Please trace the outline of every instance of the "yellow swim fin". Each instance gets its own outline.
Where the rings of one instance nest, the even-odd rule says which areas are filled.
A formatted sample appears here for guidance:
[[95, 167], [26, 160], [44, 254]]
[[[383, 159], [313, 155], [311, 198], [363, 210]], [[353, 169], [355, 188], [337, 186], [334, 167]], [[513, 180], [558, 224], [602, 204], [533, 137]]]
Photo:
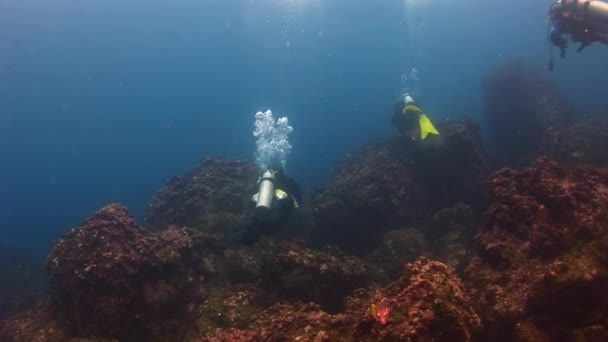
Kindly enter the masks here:
[[432, 134], [438, 135], [439, 133], [434, 126], [430, 120], [426, 115], [422, 114], [419, 117], [419, 123], [420, 127], [421, 139], [424, 140], [430, 132], [431, 135]]

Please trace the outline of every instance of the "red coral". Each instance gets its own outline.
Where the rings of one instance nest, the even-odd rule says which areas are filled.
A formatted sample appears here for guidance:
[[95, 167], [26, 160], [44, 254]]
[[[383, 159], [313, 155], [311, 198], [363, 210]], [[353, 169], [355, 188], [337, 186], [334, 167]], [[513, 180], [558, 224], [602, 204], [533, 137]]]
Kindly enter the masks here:
[[606, 258], [608, 226], [608, 171], [586, 166], [569, 169], [562, 168], [547, 159], [539, 159], [534, 166], [521, 170], [503, 169], [494, 174], [490, 182], [495, 202], [485, 213], [483, 228], [476, 238], [479, 256], [470, 261], [466, 271], [474, 295], [487, 322], [487, 333], [495, 338], [524, 338], [522, 334], [533, 332], [557, 338], [596, 324], [604, 325], [608, 323], [596, 318], [608, 315], [608, 300], [604, 289], [608, 287], [608, 276]]
[[[449, 341], [470, 341], [480, 325], [480, 319], [473, 308], [472, 302], [453, 269], [439, 262], [422, 258], [417, 261], [407, 265], [405, 275], [385, 288], [375, 294], [370, 302], [382, 302], [389, 303], [391, 307], [391, 312], [386, 325], [374, 324], [375, 320], [369, 315], [364, 315], [357, 324], [355, 330], [355, 336], [357, 340], [371, 337], [375, 340], [404, 340], [408, 338], [415, 340], [432, 340], [437, 339]], [[366, 303], [360, 303], [355, 306], [362, 306]], [[350, 307], [358, 302], [356, 299]]]

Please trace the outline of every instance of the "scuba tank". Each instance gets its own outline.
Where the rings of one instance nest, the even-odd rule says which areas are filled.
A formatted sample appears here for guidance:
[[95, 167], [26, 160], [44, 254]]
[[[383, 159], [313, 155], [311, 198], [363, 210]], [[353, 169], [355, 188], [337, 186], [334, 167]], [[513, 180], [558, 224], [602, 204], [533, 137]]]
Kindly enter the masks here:
[[259, 182], [259, 186], [258, 193], [255, 210], [256, 214], [262, 214], [265, 212], [269, 212], [272, 207], [272, 204], [275, 192], [275, 184], [276, 178], [274, 172], [267, 170], [262, 175]]
[[415, 104], [415, 103], [412, 96], [410, 94], [406, 94], [405, 93], [404, 98], [405, 105], [414, 104]]
[[604, 37], [608, 34], [608, 3], [597, 0], [561, 0], [561, 7], [566, 11], [570, 13], [575, 17], [587, 24], [592, 31]]

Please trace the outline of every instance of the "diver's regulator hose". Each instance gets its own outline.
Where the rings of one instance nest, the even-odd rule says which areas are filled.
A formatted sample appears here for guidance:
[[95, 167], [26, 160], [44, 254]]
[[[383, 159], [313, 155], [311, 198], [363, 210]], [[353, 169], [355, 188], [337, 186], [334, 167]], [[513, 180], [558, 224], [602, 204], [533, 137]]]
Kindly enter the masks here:
[[255, 208], [256, 212], [263, 211], [267, 211], [271, 209], [275, 191], [275, 184], [276, 178], [274, 172], [267, 170], [262, 175], [259, 182], [259, 186], [258, 197]]

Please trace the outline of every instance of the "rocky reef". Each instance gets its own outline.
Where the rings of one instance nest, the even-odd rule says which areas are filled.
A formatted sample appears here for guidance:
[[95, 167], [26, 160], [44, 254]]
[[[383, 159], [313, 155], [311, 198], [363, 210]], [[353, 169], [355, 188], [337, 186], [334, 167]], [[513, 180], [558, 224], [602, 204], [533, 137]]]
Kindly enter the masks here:
[[608, 339], [607, 312], [608, 266], [606, 252], [608, 245], [608, 171], [585, 166], [569, 169], [563, 168], [546, 159], [539, 159], [533, 166], [521, 170], [503, 169], [492, 175], [491, 184], [494, 203], [484, 216], [483, 228], [476, 238], [477, 256], [471, 260], [466, 269], [466, 278], [483, 317], [488, 339], [508, 341], [513, 340], [562, 340], [566, 338], [573, 340], [598, 341]]
[[239, 224], [250, 212], [251, 196], [259, 175], [258, 167], [252, 162], [247, 162], [226, 158], [204, 158], [195, 169], [181, 176], [173, 177], [163, 188], [156, 193], [146, 210], [145, 222], [147, 227], [153, 229], [164, 229], [171, 225], [184, 226], [201, 231], [211, 233], [223, 233]]
[[[226, 158], [206, 158], [192, 171], [173, 179], [153, 197], [146, 214], [146, 228], [139, 227], [125, 207], [113, 203], [93, 213], [79, 228], [70, 229], [53, 246], [46, 262], [51, 292], [33, 308], [0, 322], [0, 341], [153, 341], [571, 341], [607, 341], [608, 331], [608, 170], [578, 164], [605, 165], [606, 121], [598, 118], [569, 125], [568, 107], [548, 81], [522, 66], [510, 65], [500, 69], [486, 83], [488, 118], [495, 129], [515, 129], [497, 136], [497, 151], [514, 138], [517, 143], [512, 153], [493, 158], [483, 149], [478, 127], [469, 120], [437, 122], [441, 135], [414, 142], [398, 136], [369, 144], [341, 161], [329, 185], [311, 194], [286, 226], [251, 245], [230, 244], [221, 239], [251, 214], [250, 198], [259, 172], [254, 164]], [[542, 153], [556, 159], [539, 158], [533, 165], [522, 169], [502, 168], [487, 178], [494, 162], [520, 162]], [[0, 258], [0, 267], [13, 265]]]
[[[210, 271], [205, 268], [203, 252], [209, 249], [214, 239], [193, 230], [174, 227], [154, 233], [138, 227], [126, 209], [119, 205], [111, 204], [92, 214], [80, 227], [67, 231], [63, 237], [55, 242], [47, 261], [51, 290], [51, 301], [44, 311], [48, 311], [66, 336], [112, 338], [123, 340], [172, 341], [178, 340], [183, 328], [194, 318], [192, 305], [201, 299], [201, 285]], [[26, 315], [22, 325], [39, 323], [28, 322]], [[18, 340], [26, 340], [24, 336], [18, 335]]]
[[[421, 259], [405, 267], [403, 276], [396, 281], [381, 289], [361, 289], [349, 301], [345, 312], [333, 315], [326, 313], [315, 304], [279, 304], [271, 307], [260, 314], [248, 329], [227, 328], [219, 330], [203, 338], [203, 341], [277, 341], [281, 340], [312, 341], [382, 341], [407, 340], [470, 341], [480, 327], [480, 321], [466, 292], [453, 270], [444, 264], [426, 259]], [[370, 305], [375, 303], [387, 305], [387, 312], [381, 320], [370, 312]]]
[[547, 78], [539, 68], [522, 62], [512, 62], [501, 66], [495, 70], [483, 81], [484, 101], [484, 107], [483, 114], [487, 123], [491, 142], [491, 146], [500, 165], [525, 165], [535, 157], [541, 142], [547, 134], [552, 134], [568, 126], [572, 120], [573, 112], [571, 107], [551, 80]]
[[331, 184], [313, 200], [314, 211], [313, 216], [314, 225], [312, 239], [318, 245], [328, 244], [338, 246], [346, 252], [361, 255], [371, 251], [380, 241], [384, 232], [401, 229], [424, 217], [424, 203], [421, 199], [423, 195], [422, 189], [414, 182], [414, 173], [409, 160], [399, 154], [398, 141], [388, 140], [368, 145], [356, 153], [346, 157], [337, 168]]
[[332, 313], [343, 311], [345, 298], [356, 289], [364, 287], [383, 276], [382, 274], [375, 273], [372, 268], [355, 257], [343, 255], [341, 251], [329, 248], [319, 251], [304, 248], [297, 244], [289, 242], [282, 242], [265, 254], [262, 263], [262, 287], [268, 292], [276, 294], [278, 298], [288, 301], [296, 301], [313, 302], [319, 304], [323, 310]]

